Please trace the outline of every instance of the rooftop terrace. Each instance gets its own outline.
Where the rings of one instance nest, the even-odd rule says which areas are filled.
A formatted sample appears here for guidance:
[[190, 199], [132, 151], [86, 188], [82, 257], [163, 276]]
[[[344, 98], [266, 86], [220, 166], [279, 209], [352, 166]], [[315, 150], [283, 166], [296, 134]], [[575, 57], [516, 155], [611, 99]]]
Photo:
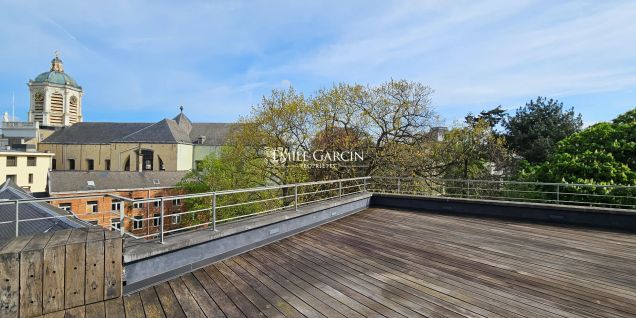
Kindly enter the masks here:
[[388, 317], [633, 317], [636, 313], [636, 235], [585, 228], [544, 225], [524, 222], [379, 208], [370, 208], [358, 213], [216, 263], [166, 282], [117, 299], [85, 306], [86, 316], [127, 317], [251, 317], [256, 316], [279, 317], [360, 317], [365, 316]]

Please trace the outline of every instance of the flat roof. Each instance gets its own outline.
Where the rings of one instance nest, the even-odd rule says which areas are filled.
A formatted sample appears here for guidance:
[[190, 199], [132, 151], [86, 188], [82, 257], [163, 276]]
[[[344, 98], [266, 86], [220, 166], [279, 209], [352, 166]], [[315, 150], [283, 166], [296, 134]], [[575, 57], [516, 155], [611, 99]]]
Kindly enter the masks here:
[[190, 317], [220, 316], [259, 316], [296, 317], [309, 316], [346, 317], [382, 316], [391, 317], [578, 317], [582, 316], [627, 317], [636, 315], [636, 235], [594, 229], [534, 224], [524, 222], [375, 208], [366, 210], [302, 233], [230, 258], [136, 293], [105, 303], [106, 311], [125, 313], [129, 317], [145, 316]]

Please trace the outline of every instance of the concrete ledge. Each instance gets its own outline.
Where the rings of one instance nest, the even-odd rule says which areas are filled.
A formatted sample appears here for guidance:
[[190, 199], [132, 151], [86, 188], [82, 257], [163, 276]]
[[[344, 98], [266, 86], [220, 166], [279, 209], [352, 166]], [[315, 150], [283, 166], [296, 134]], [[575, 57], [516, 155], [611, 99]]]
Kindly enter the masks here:
[[434, 197], [411, 195], [390, 194], [374, 193], [371, 202], [371, 206], [419, 210], [452, 214], [459, 214], [483, 216], [513, 219], [519, 219], [544, 222], [604, 228], [632, 232], [636, 232], [636, 212], [627, 210], [593, 207], [573, 206], [505, 201]]
[[128, 243], [124, 251], [125, 284], [124, 293], [130, 293], [221, 260], [270, 243], [368, 208], [371, 200], [371, 193], [356, 194], [299, 207], [298, 211], [283, 211], [218, 226], [216, 232], [209, 229], [200, 230], [171, 237], [162, 244], [155, 242], [140, 243], [136, 242]]

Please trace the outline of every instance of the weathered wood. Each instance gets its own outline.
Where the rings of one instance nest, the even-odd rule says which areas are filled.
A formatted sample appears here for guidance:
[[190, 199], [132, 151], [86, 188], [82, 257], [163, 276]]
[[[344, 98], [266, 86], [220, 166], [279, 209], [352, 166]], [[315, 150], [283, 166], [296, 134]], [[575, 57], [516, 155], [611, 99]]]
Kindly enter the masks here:
[[85, 299], [85, 303], [88, 304], [104, 300], [104, 230], [95, 231], [93, 230], [88, 232], [86, 246], [86, 254]]
[[205, 318], [205, 315], [199, 306], [194, 298], [190, 293], [185, 285], [181, 279], [177, 278], [169, 282], [170, 286], [187, 317], [194, 317]]
[[143, 305], [146, 317], [158, 317], [156, 318], [166, 317], [156, 293], [154, 288], [147, 288], [139, 292]]
[[89, 318], [93, 318], [91, 317], [87, 317], [85, 313], [85, 307], [83, 306], [78, 306], [80, 307], [71, 308], [66, 310], [65, 314], [65, 318], [83, 318], [85, 317]]
[[154, 287], [158, 297], [167, 317], [171, 317], [180, 318], [186, 317], [184, 312], [179, 303], [168, 283], [163, 283]]
[[33, 317], [42, 315], [43, 275], [43, 257], [44, 248], [50, 239], [52, 234], [48, 234], [38, 235], [34, 236], [20, 253], [20, 317]]
[[54, 312], [52, 313], [48, 313], [43, 316], [45, 318], [64, 318], [65, 316], [65, 311], [63, 310], [61, 311]]
[[145, 318], [145, 315], [142, 304], [141, 299], [138, 293], [136, 294], [128, 295], [123, 297], [125, 312], [127, 318]]
[[80, 306], [84, 304], [85, 284], [85, 269], [86, 243], [87, 231], [83, 229], [74, 229], [69, 237], [66, 247], [65, 282], [65, 308], [70, 308]]
[[91, 318], [104, 318], [105, 316], [105, 311], [104, 302], [99, 302], [91, 304], [85, 306], [86, 313], [86, 317]]
[[122, 293], [122, 238], [118, 235], [109, 235], [115, 232], [106, 232], [106, 239], [104, 242], [104, 299], [110, 299], [120, 297]]
[[110, 300], [106, 300], [104, 303], [105, 309], [105, 317], [108, 318], [125, 318], [125, 310], [123, 304], [123, 300], [120, 296], [119, 298], [115, 298]]
[[44, 250], [44, 268], [43, 291], [43, 313], [49, 313], [58, 311], [64, 309], [64, 296], [65, 292], [64, 283], [64, 277], [66, 250], [65, 245], [72, 230], [63, 230], [54, 233]]
[[8, 317], [6, 318], [18, 317], [19, 307], [20, 268], [19, 257], [19, 253], [31, 240], [32, 236], [23, 236], [14, 239], [8, 242], [0, 250], [0, 317]]

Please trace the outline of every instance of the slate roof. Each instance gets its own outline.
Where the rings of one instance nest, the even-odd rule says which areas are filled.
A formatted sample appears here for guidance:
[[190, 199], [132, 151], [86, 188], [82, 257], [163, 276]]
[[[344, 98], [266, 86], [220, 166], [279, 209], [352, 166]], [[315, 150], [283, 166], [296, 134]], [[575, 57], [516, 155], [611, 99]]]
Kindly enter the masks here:
[[45, 139], [42, 143], [81, 144], [108, 144], [115, 140], [125, 137], [153, 124], [150, 123], [120, 123], [98, 122], [80, 122], [68, 127], [61, 128]]
[[[173, 119], [164, 119], [156, 123], [123, 123], [101, 122], [83, 122], [59, 129], [43, 141], [44, 144], [108, 144], [117, 142], [122, 143], [157, 143], [180, 144], [200, 144], [210, 146], [219, 146], [224, 144], [232, 123], [192, 123], [185, 114], [181, 113]], [[198, 142], [200, 136], [205, 136], [203, 144]]]
[[198, 138], [201, 136], [206, 136], [205, 140], [201, 145], [214, 146], [220, 146], [224, 144], [227, 138], [227, 136], [233, 124], [227, 123], [192, 123], [192, 129], [190, 135], [192, 142], [198, 144]]
[[[89, 224], [83, 221], [73, 218], [71, 213], [65, 211], [49, 204], [45, 202], [40, 202], [36, 203], [21, 203], [19, 206], [19, 219], [22, 220], [55, 216], [70, 216], [65, 218], [49, 219], [21, 222], [19, 224], [19, 235], [28, 235], [48, 232], [71, 228], [87, 227]], [[0, 186], [0, 222], [15, 221], [15, 206], [13, 203], [7, 204], [1, 204], [7, 200], [33, 199], [34, 197], [26, 192], [10, 180], [8, 180]], [[0, 224], [0, 240], [9, 239], [15, 237], [15, 222]]]
[[[51, 171], [49, 174], [49, 193], [62, 193], [92, 191], [108, 191], [155, 188], [170, 187], [176, 187], [177, 183], [187, 174], [187, 171], [145, 171], [141, 172], [131, 171]], [[89, 181], [93, 182], [89, 186]]]
[[151, 143], [167, 143], [171, 144], [180, 143], [191, 143], [191, 140], [189, 136], [174, 120], [166, 119], [150, 125], [130, 134], [114, 140], [112, 142], [129, 142], [136, 143], [140, 142]]

